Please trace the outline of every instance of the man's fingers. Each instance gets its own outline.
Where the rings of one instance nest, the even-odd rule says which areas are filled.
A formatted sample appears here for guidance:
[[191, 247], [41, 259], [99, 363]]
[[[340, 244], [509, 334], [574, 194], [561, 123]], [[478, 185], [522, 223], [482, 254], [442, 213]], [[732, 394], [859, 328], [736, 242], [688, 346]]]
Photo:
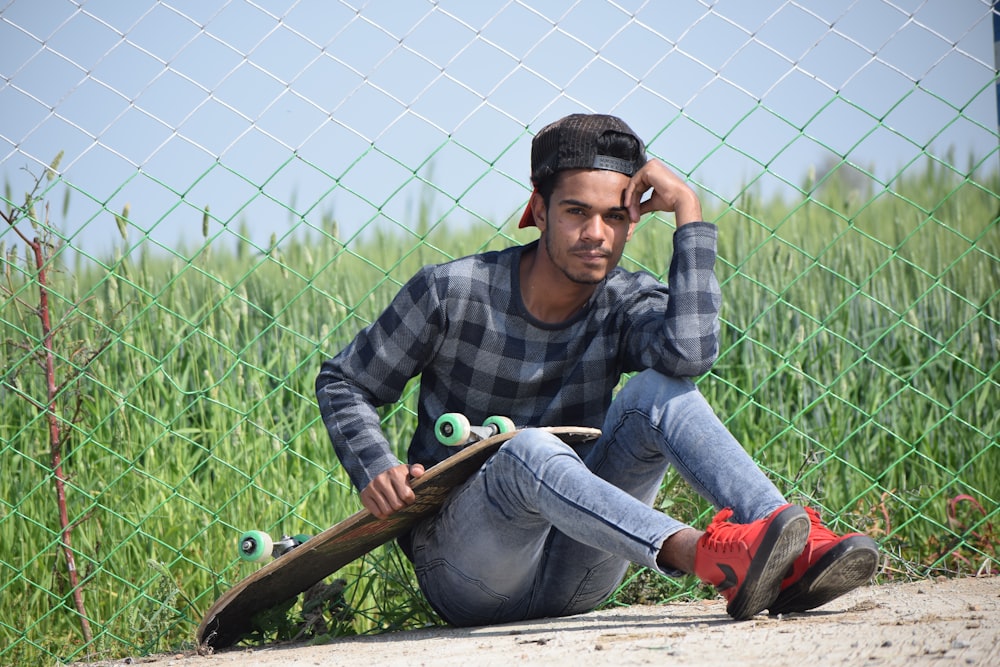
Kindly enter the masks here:
[[623, 195], [624, 203], [629, 215], [630, 221], [637, 222], [643, 213], [642, 206], [641, 197], [645, 190], [640, 191], [635, 185], [635, 181], [631, 181]]
[[425, 472], [424, 466], [417, 464], [411, 466], [403, 465], [397, 466], [376, 477], [360, 494], [362, 503], [366, 509], [378, 518], [383, 519], [411, 504], [415, 499], [414, 493], [409, 484], [409, 480], [417, 478]]
[[393, 496], [391, 504], [394, 511], [401, 509], [407, 505], [411, 504], [415, 498], [412, 488], [409, 485], [407, 477], [403, 476], [393, 476]]
[[382, 519], [387, 517], [393, 510], [388, 496], [379, 488], [379, 485], [374, 480], [361, 494], [362, 503], [366, 509], [378, 518]]

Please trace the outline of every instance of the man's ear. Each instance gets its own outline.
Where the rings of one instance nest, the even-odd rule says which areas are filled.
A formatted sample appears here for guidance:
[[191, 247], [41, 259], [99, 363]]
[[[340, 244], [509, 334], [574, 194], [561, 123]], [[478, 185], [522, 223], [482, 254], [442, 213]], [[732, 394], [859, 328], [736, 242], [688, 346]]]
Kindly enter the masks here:
[[536, 189], [532, 194], [530, 199], [530, 203], [535, 222], [540, 231], [544, 232], [547, 226], [547, 211], [543, 197]]

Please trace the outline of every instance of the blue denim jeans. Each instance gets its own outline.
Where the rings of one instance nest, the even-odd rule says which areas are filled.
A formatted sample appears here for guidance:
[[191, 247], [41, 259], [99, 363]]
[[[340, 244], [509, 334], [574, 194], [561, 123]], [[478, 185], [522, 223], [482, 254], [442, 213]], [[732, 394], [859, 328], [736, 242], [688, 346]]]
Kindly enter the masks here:
[[651, 507], [667, 469], [672, 466], [694, 489], [717, 508], [733, 507], [735, 520], [746, 523], [766, 516], [786, 501], [714, 413], [691, 381], [646, 371], [632, 378], [612, 403], [598, 441], [575, 449], [540, 429], [527, 430], [511, 439], [469, 480], [457, 489], [437, 515], [421, 523], [413, 532], [414, 566], [421, 588], [434, 608], [450, 623], [461, 626], [490, 624], [581, 613], [595, 608], [617, 588], [631, 561], [670, 575], [656, 564], [656, 557], [664, 541], [686, 525]]

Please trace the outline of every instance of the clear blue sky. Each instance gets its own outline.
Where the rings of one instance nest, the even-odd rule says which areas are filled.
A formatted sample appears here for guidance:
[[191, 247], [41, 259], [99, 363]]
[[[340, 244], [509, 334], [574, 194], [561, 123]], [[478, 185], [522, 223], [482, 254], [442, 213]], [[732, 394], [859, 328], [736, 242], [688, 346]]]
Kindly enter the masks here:
[[214, 234], [245, 219], [257, 244], [284, 233], [298, 214], [314, 225], [322, 212], [333, 213], [346, 233], [370, 223], [388, 227], [413, 223], [417, 204], [433, 183], [432, 211], [456, 223], [482, 219], [500, 225], [526, 201], [530, 135], [567, 112], [586, 110], [619, 114], [647, 139], [650, 151], [723, 199], [735, 199], [744, 183], [755, 179], [764, 191], [793, 197], [808, 168], [842, 155], [888, 182], [903, 168], [921, 169], [921, 153], [944, 157], [953, 149], [959, 170], [982, 161], [984, 171], [995, 169], [997, 147], [994, 54], [990, 3], [985, 0], [725, 0], [644, 0], [446, 1], [222, 0], [0, 0], [0, 150], [4, 178], [18, 191], [29, 183], [22, 166], [39, 173], [59, 150], [66, 151], [60, 170], [73, 189], [69, 220], [55, 220], [84, 248], [103, 251], [118, 238], [111, 212], [130, 203], [134, 243], [145, 229], [158, 244], [201, 243], [201, 207], [211, 206]]

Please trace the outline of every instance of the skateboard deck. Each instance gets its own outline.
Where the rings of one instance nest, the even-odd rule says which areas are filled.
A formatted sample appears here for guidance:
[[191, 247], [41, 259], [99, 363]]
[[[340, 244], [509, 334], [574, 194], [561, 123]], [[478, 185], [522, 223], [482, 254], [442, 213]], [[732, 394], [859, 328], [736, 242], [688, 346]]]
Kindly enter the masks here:
[[[288, 601], [375, 548], [392, 540], [409, 530], [416, 521], [437, 511], [444, 502], [450, 491], [470, 477], [501, 445], [519, 432], [515, 430], [491, 436], [468, 445], [442, 462], [426, 470], [423, 476], [411, 481], [416, 498], [412, 504], [385, 519], [378, 519], [366, 510], [360, 511], [297, 546], [243, 579], [222, 595], [205, 614], [197, 632], [197, 645], [218, 648], [229, 647], [253, 630], [252, 621], [255, 614], [270, 609]], [[585, 427], [543, 427], [569, 444], [583, 443], [598, 438], [601, 430]]]

